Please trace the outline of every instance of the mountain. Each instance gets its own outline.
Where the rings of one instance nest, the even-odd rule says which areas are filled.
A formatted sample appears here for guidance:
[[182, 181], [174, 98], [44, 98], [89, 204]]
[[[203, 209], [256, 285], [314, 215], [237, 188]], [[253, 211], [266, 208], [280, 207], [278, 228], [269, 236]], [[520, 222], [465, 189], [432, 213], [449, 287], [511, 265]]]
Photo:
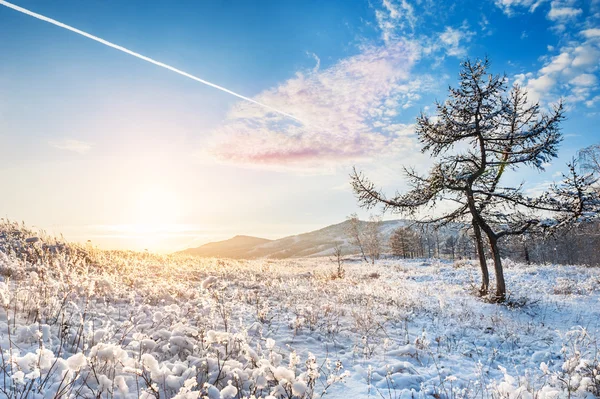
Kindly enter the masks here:
[[[331, 255], [335, 246], [340, 245], [344, 253], [357, 253], [357, 249], [349, 244], [347, 233], [350, 221], [345, 221], [318, 230], [302, 234], [290, 236], [275, 240], [268, 240], [260, 238], [245, 236], [237, 236], [228, 240], [210, 243], [195, 248], [185, 249], [182, 253], [206, 257], [224, 257], [236, 259], [247, 259], [268, 258], [277, 259], [324, 256]], [[405, 220], [383, 221], [380, 226], [380, 232], [385, 248], [392, 233], [396, 229], [409, 223]], [[364, 225], [372, 222], [361, 221], [360, 223]]]
[[255, 247], [271, 242], [271, 240], [255, 237], [239, 235], [230, 239], [222, 241], [208, 243], [196, 248], [189, 248], [180, 252], [183, 253], [204, 257], [224, 257], [238, 259], [246, 258], [246, 254]]

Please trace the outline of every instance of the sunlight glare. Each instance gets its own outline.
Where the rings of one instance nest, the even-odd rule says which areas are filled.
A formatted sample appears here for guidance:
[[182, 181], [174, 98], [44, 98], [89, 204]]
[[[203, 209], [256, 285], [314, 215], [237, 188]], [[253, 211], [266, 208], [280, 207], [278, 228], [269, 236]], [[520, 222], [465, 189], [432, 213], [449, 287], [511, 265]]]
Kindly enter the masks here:
[[162, 186], [150, 186], [142, 189], [139, 193], [134, 204], [135, 208], [132, 215], [135, 223], [128, 225], [127, 234], [134, 236], [139, 240], [151, 242], [156, 238], [157, 233], [169, 230], [169, 226], [172, 226], [177, 223], [180, 216], [181, 202], [174, 191]]

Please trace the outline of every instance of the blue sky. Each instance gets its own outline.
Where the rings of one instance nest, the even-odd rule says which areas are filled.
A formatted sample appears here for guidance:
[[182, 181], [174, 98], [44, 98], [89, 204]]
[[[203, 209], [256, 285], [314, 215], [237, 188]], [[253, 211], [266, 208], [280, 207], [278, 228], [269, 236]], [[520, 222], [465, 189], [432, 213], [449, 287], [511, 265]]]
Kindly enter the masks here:
[[90, 239], [102, 247], [148, 248], [167, 251], [243, 233], [274, 238], [336, 223], [358, 210], [347, 180], [351, 167], [355, 164], [386, 190], [403, 189], [402, 165], [411, 165], [425, 171], [431, 161], [421, 153], [413, 131], [415, 116], [446, 96], [447, 85], [455, 84], [461, 59], [490, 56], [493, 73], [506, 73], [511, 83], [517, 82], [529, 89], [530, 97], [546, 106], [562, 97], [568, 108], [560, 157], [544, 174], [524, 170], [511, 178], [535, 188], [556, 177], [577, 149], [600, 141], [599, 125], [600, 1], [491, 0], [444, 3], [429, 1], [203, 1], [199, 2], [35, 1], [15, 0], [15, 4], [115, 43], [298, 117], [301, 123], [14, 10], [0, 6], [0, 152], [0, 178], [3, 182], [0, 211], [4, 217], [20, 220], [79, 241]]

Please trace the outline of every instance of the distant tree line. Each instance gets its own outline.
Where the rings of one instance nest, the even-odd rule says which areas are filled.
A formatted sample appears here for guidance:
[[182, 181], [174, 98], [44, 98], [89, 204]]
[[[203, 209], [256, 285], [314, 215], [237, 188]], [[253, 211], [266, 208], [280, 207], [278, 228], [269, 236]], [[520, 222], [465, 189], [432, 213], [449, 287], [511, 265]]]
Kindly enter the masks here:
[[[525, 234], [506, 238], [502, 242], [501, 257], [525, 263], [545, 263], [579, 265], [600, 266], [600, 222], [588, 222], [567, 230], [560, 230], [550, 235]], [[455, 231], [442, 233], [428, 226], [420, 227], [401, 227], [394, 231], [390, 238], [389, 246], [391, 254], [404, 259], [417, 258], [433, 258], [454, 260], [463, 259], [477, 259], [477, 253], [474, 235], [472, 229], [466, 227]], [[484, 247], [485, 256], [490, 256], [489, 249]]]
[[420, 225], [416, 227], [401, 227], [395, 230], [391, 235], [389, 245], [392, 255], [404, 258], [444, 258], [453, 260], [458, 259], [473, 259], [476, 255], [475, 247], [473, 244], [473, 239], [466, 229], [446, 229], [442, 230], [433, 228], [427, 225]]
[[503, 257], [528, 263], [579, 264], [577, 265], [600, 266], [600, 223], [596, 222], [592, 222], [567, 231], [563, 231], [549, 236], [538, 236], [530, 235], [511, 239], [506, 242], [503, 249]]

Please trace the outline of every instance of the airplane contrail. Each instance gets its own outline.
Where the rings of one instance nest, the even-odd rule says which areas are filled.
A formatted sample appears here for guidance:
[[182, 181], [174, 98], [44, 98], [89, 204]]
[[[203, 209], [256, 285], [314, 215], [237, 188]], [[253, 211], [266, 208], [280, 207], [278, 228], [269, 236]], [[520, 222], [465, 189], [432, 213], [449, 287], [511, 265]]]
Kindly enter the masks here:
[[14, 10], [54, 25], [73, 32], [135, 57], [179, 74], [188, 78], [209, 86], [244, 100], [255, 104], [297, 121], [305, 125], [305, 122], [291, 114], [285, 112], [273, 107], [237, 93], [228, 89], [195, 76], [164, 63], [138, 53], [121, 46], [98, 37], [58, 21], [13, 4], [3, 0], [0, 0], [0, 4]]

